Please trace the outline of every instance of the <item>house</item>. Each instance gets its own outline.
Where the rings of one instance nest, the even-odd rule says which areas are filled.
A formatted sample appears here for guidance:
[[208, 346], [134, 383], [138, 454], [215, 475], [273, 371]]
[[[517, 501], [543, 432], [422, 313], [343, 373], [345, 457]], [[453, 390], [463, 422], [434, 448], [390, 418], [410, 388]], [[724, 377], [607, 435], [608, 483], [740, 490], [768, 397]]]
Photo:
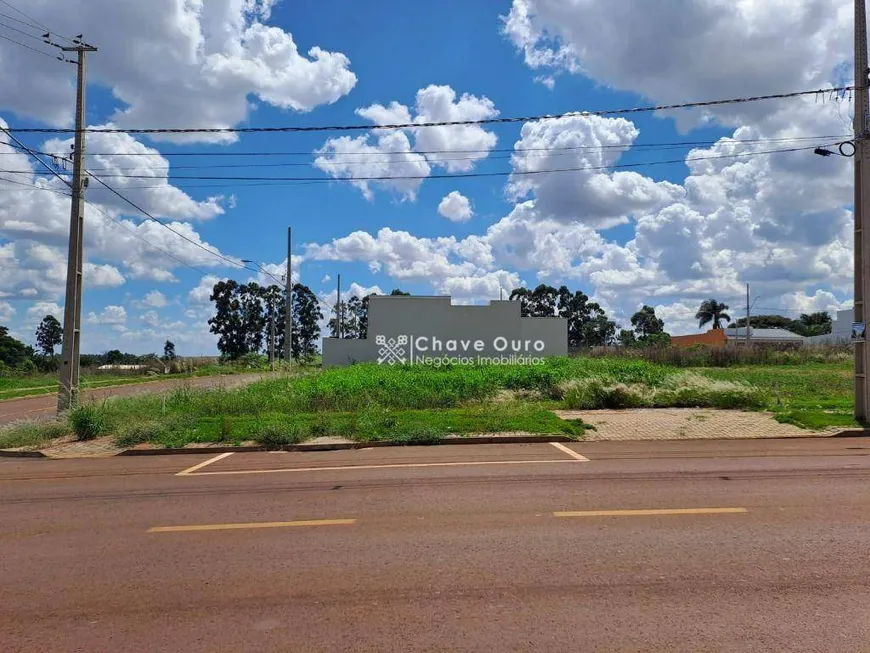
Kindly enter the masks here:
[[[773, 344], [778, 345], [789, 344], [801, 346], [806, 342], [807, 338], [784, 329], [776, 328], [750, 328], [749, 333], [749, 344]], [[725, 328], [726, 343], [730, 345], [735, 344], [741, 345], [746, 344], [747, 340], [746, 327]]]
[[[716, 329], [710, 329], [705, 333], [671, 337], [671, 345], [675, 347], [689, 347], [702, 345], [716, 348], [728, 346], [738, 346], [746, 344], [746, 330], [743, 326], [738, 328]], [[801, 346], [809, 339], [783, 329], [772, 328], [774, 329], [751, 328], [749, 334], [749, 345], [765, 344], [782, 345], [787, 344]]]

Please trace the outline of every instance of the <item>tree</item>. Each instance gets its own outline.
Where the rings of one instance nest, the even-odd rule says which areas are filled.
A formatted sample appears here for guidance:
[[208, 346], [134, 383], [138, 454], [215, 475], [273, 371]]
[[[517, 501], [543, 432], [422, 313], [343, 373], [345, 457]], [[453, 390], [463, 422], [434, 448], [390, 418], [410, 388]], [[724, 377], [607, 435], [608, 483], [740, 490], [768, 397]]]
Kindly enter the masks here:
[[637, 339], [635, 334], [633, 330], [620, 329], [617, 339], [619, 346], [626, 348], [636, 347], [637, 343]]
[[557, 305], [559, 298], [559, 291], [554, 287], [541, 284], [533, 290], [525, 288], [519, 288], [512, 290], [508, 300], [521, 302], [521, 315], [524, 317], [548, 317], [556, 315]]
[[[558, 290], [552, 289], [555, 294], [556, 315], [568, 319], [568, 347], [587, 347], [607, 345], [615, 341], [617, 327], [614, 321], [608, 319], [604, 311], [599, 304], [589, 301], [589, 297], [581, 291], [571, 292], [564, 284]], [[538, 298], [532, 300], [533, 310], [544, 311], [548, 310], [552, 288], [539, 286], [532, 294], [538, 293]]]
[[390, 295], [393, 296], [410, 296], [411, 294], [412, 293], [402, 291], [401, 289], [396, 288], [391, 291]]
[[352, 296], [346, 301], [342, 300], [338, 305], [332, 307], [332, 316], [329, 321], [327, 326], [330, 331], [330, 337], [335, 338], [339, 337], [339, 314], [341, 325], [341, 337], [345, 339], [355, 339], [360, 337], [360, 333], [359, 320], [362, 302], [358, 297]]
[[376, 295], [376, 293], [372, 293], [362, 298], [360, 305], [358, 317], [359, 333], [359, 338], [368, 338], [368, 311], [370, 299], [371, 297]]
[[310, 289], [300, 283], [296, 283], [293, 288], [293, 303], [292, 308], [294, 319], [293, 324], [292, 357], [297, 360], [309, 358], [315, 355], [317, 351], [317, 341], [320, 337], [320, 328], [319, 323], [323, 318], [318, 299]]
[[712, 323], [712, 329], [722, 329], [721, 322], [729, 322], [731, 318], [726, 312], [729, 308], [729, 306], [712, 298], [702, 302], [695, 316], [699, 321], [699, 328], [703, 328], [706, 324]]
[[828, 312], [824, 311], [810, 314], [801, 314], [801, 315], [795, 326], [801, 330], [797, 332], [802, 335], [809, 336], [826, 334], [831, 332], [832, 328], [832, 319]]
[[36, 341], [43, 354], [47, 356], [54, 356], [55, 351], [55, 347], [62, 343], [63, 333], [62, 327], [58, 320], [52, 315], [46, 315], [37, 328], [36, 333]]
[[8, 334], [8, 328], [4, 326], [0, 326], [0, 362], [8, 367], [19, 368], [25, 365], [30, 359], [33, 352], [31, 348]]
[[166, 340], [164, 345], [163, 354], [163, 360], [165, 363], [169, 363], [175, 360], [177, 357], [175, 350], [175, 345], [172, 341]]
[[117, 365], [125, 363], [125, 354], [118, 349], [114, 349], [106, 352], [105, 357], [106, 364], [113, 365]]
[[[766, 329], [773, 328], [777, 328], [791, 330], [795, 328], [795, 321], [789, 318], [779, 315], [755, 315], [750, 317], [750, 326], [753, 328], [762, 328]], [[738, 318], [736, 323], [729, 324], [729, 328], [735, 327], [742, 328], [746, 327], [746, 317]]]
[[249, 352], [239, 297], [239, 284], [233, 280], [220, 281], [214, 285], [210, 299], [215, 305], [215, 316], [209, 319], [210, 332], [218, 335], [218, 349], [224, 357], [234, 360]]
[[637, 340], [644, 343], [653, 336], [664, 333], [664, 322], [656, 316], [654, 308], [645, 304], [641, 309], [636, 312], [631, 318], [631, 323], [637, 336]]

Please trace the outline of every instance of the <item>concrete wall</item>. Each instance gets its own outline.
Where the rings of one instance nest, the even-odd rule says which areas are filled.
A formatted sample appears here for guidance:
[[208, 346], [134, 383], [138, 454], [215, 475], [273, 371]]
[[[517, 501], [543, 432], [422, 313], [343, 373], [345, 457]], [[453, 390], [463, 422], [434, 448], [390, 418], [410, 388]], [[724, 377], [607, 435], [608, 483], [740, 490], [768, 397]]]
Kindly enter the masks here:
[[567, 354], [567, 320], [563, 318], [521, 318], [520, 302], [494, 301], [485, 306], [452, 305], [450, 297], [372, 296], [369, 301], [368, 318], [368, 338], [356, 340], [323, 339], [323, 366], [345, 365], [357, 362], [399, 363], [404, 362], [427, 363], [426, 357], [455, 357], [473, 359], [459, 362], [481, 362], [481, 358], [496, 357], [506, 364], [511, 357], [543, 357]]

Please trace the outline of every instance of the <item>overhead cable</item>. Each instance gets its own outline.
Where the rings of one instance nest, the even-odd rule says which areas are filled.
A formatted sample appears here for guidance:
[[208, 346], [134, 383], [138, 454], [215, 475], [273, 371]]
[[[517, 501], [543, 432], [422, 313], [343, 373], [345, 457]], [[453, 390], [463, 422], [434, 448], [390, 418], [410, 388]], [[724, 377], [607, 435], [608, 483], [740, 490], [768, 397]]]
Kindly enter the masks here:
[[[428, 127], [440, 127], [501, 124], [524, 122], [529, 122], [578, 116], [608, 116], [691, 108], [697, 108], [755, 102], [767, 100], [784, 99], [854, 90], [855, 86], [841, 86], [794, 92], [715, 100], [593, 111], [570, 111], [557, 114], [511, 117], [498, 117], [470, 120], [420, 122], [387, 124], [368, 124], [309, 126], [243, 127], [156, 128], [142, 128], [86, 127], [81, 131], [91, 133], [171, 134], [274, 133], [329, 132], [410, 129], [418, 129]], [[48, 133], [65, 134], [76, 133], [75, 128], [13, 128], [13, 131], [21, 133]]]

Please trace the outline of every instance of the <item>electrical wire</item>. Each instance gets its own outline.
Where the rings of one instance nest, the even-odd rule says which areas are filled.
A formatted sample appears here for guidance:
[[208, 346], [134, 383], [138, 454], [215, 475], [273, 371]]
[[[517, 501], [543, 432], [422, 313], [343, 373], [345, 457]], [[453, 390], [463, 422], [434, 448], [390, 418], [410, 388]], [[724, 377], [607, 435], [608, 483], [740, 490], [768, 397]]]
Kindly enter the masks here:
[[[196, 271], [206, 276], [207, 272], [179, 258], [170, 252], [152, 243], [142, 236], [129, 228], [122, 222], [94, 203], [85, 200], [85, 203], [100, 214], [120, 227], [136, 238], [142, 241], [149, 247], [158, 251], [182, 265]], [[56, 189], [37, 186], [36, 184], [23, 182], [1, 177], [0, 181], [21, 186], [29, 187], [29, 190], [40, 191], [48, 191], [65, 197], [70, 198], [71, 194]]]
[[83, 170], [85, 174], [92, 178], [113, 194], [125, 202], [145, 216], [150, 220], [162, 226], [184, 240], [233, 266], [253, 272], [258, 271], [248, 267], [221, 254], [206, 247], [200, 243], [188, 237], [157, 218], [115, 189], [107, 183], [99, 176], [87, 170]]
[[[0, 0], [1, 3], [28, 20], [31, 27], [43, 30], [49, 34], [55, 34], [64, 40], [70, 43], [74, 43], [72, 40], [64, 36], [53, 31], [47, 26], [29, 15], [6, 0]], [[16, 21], [20, 23], [24, 21]]]
[[27, 49], [45, 56], [56, 60], [67, 61], [62, 57], [54, 55], [11, 38], [3, 34], [0, 34], [0, 38]]
[[[180, 165], [170, 164], [151, 166], [144, 165], [136, 166], [88, 168], [92, 171], [179, 170], [249, 168], [309, 167], [314, 165], [314, 161], [291, 161], [289, 162]], [[530, 148], [526, 150], [500, 150], [513, 153], [507, 155], [452, 157], [439, 157], [429, 162], [439, 163], [443, 162], [477, 160], [486, 161], [511, 159], [519, 153], [528, 151], [527, 158], [540, 158], [573, 155], [574, 151], [562, 151], [564, 148], [550, 150], [546, 148]], [[339, 159], [319, 160], [319, 165], [340, 166], [361, 166], [379, 163], [404, 163], [407, 159], [393, 157], [385, 159], [355, 160]], [[804, 142], [810, 140], [816, 141], [838, 137], [826, 136], [817, 137], [800, 137], [788, 139], [757, 139], [753, 141], [732, 141], [741, 143], [784, 142]], [[695, 148], [697, 143], [672, 144], [666, 147], [646, 148], [641, 151], [666, 151]], [[597, 146], [576, 146], [576, 149], [582, 148], [596, 150]], [[630, 145], [620, 146], [620, 149], [628, 151], [634, 148]], [[404, 155], [421, 153], [412, 151], [391, 154]], [[706, 144], [714, 145], [720, 141], [712, 141]], [[70, 159], [61, 158], [60, 160], [71, 163]], [[58, 157], [45, 153], [48, 156]]]
[[[518, 153], [543, 151], [547, 152], [622, 149], [679, 149], [687, 147], [715, 145], [724, 139], [715, 140], [663, 142], [659, 143], [636, 143], [629, 145], [592, 145], [515, 148], [425, 150], [414, 150], [407, 153], [424, 154]], [[235, 157], [310, 156], [317, 153], [310, 151], [297, 151], [271, 152], [265, 151], [243, 152], [221, 151], [214, 152], [202, 151], [192, 152], [88, 152], [87, 156], [99, 156], [103, 157], [116, 156], [131, 157], [136, 156], [159, 157], [222, 157], [231, 156]], [[769, 143], [827, 139], [835, 140], [852, 138], [852, 134], [827, 135], [778, 138], [740, 139], [726, 139], [729, 144]], [[353, 156], [376, 156], [386, 154], [382, 152], [357, 152]], [[59, 156], [56, 154], [34, 150], [38, 153], [47, 156]]]
[[[172, 228], [143, 209], [110, 186], [96, 175], [92, 174], [86, 170], [82, 172], [93, 178], [107, 189], [153, 221], [185, 240], [214, 256], [227, 262], [236, 267], [253, 272], [256, 271], [204, 246]], [[50, 172], [70, 187], [70, 184], [63, 177], [6, 129], [0, 127], [5, 133], [23, 149], [29, 153]], [[152, 243], [153, 248], [158, 249], [176, 260], [181, 261]], [[205, 274], [202, 270], [184, 263], [183, 264]], [[30, 172], [15, 172], [15, 174], [34, 174]], [[115, 219], [107, 214], [110, 219]], [[95, 205], [89, 202], [91, 206]]]
[[[809, 146], [757, 151], [723, 155], [717, 155], [675, 159], [594, 166], [584, 166], [535, 170], [457, 173], [434, 175], [397, 175], [341, 177], [274, 177], [187, 175], [173, 175], [165, 180], [167, 184], [176, 180], [226, 181], [298, 182], [304, 181], [314, 183], [379, 181], [480, 178], [519, 176], [529, 176], [567, 172], [578, 172], [633, 168], [647, 166], [673, 164], [682, 164], [706, 160], [730, 159], [773, 154], [813, 150], [817, 146]], [[154, 179], [154, 175], [113, 173], [104, 175], [108, 178], [133, 179]], [[21, 173], [26, 171], [0, 170], [0, 173]]]
[[[426, 127], [439, 127], [504, 124], [523, 122], [528, 122], [577, 116], [606, 116], [728, 105], [778, 99], [788, 99], [818, 94], [838, 92], [845, 90], [854, 90], [854, 86], [841, 86], [794, 92], [715, 100], [593, 111], [573, 111], [556, 114], [547, 114], [531, 116], [492, 118], [469, 120], [365, 125], [361, 124], [349, 125], [254, 127], [171, 128], [127, 128], [85, 127], [80, 131], [90, 133], [171, 134], [278, 133], [365, 131], [375, 130], [420, 129]], [[75, 128], [11, 128], [17, 133], [43, 133], [66, 134], [77, 133]]]

